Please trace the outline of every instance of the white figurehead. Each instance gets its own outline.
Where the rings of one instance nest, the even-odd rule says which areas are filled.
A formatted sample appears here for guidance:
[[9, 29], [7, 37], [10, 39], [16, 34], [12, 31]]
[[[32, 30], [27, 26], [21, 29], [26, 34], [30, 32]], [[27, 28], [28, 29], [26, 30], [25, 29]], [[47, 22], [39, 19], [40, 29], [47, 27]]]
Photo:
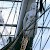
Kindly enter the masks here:
[[[36, 3], [32, 3], [30, 7], [30, 9], [26, 14], [23, 21], [23, 29], [25, 29], [34, 21], [35, 21], [36, 9]], [[26, 34], [29, 38], [33, 36], [34, 32], [34, 26], [36, 24], [31, 25], [28, 29], [29, 29], [33, 28], [33, 29], [25, 32], [25, 36]]]

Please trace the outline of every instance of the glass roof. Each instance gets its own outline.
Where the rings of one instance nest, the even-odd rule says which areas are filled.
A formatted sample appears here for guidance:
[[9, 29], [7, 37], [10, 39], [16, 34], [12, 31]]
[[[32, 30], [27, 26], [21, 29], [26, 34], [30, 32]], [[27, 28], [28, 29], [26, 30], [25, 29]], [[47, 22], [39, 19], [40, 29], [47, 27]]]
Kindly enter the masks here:
[[[3, 47], [9, 42], [9, 38], [11, 36], [11, 37], [14, 37], [15, 34], [16, 27], [18, 27], [16, 26], [16, 27], [8, 27], [8, 26], [6, 27], [6, 26], [4, 26], [4, 24], [10, 24], [11, 26], [13, 24], [15, 25], [16, 24], [17, 26], [18, 16], [19, 16], [20, 8], [21, 7], [21, 2], [7, 2], [7, 0], [6, 0], [6, 2], [5, 1], [0, 1], [0, 11], [3, 11], [0, 13], [1, 16], [0, 17], [2, 17], [4, 21], [4, 23], [2, 23], [3, 24], [3, 26], [0, 26], [0, 49]], [[21, 1], [21, 0], [20, 1]], [[1, 24], [1, 23], [0, 23]], [[5, 28], [4, 28], [5, 27]], [[2, 36], [1, 35], [2, 35]], [[6, 35], [6, 36], [5, 36]], [[10, 36], [9, 36], [10, 35]], [[11, 35], [12, 35], [12, 36]]]

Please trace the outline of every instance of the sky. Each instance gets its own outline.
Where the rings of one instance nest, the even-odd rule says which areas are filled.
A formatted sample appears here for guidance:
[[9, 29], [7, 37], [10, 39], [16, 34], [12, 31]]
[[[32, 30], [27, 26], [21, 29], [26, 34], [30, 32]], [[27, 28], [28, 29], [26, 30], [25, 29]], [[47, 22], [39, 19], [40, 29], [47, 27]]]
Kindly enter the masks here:
[[[7, 20], [9, 13], [10, 12], [11, 8], [8, 9], [0, 9], [0, 10], [2, 10], [2, 16], [4, 20], [4, 23], [6, 23], [6, 20]], [[42, 47], [41, 48], [44, 46], [44, 44], [46, 41], [48, 37], [50, 35], [50, 30], [46, 29], [46, 31], [44, 32], [44, 34], [43, 34], [43, 38], [42, 38]], [[12, 2], [2, 2], [0, 1], [0, 7], [12, 7], [13, 3]], [[21, 3], [18, 3], [18, 8], [17, 8], [17, 12], [15, 16], [16, 16], [13, 24], [17, 24], [17, 21], [18, 21], [18, 14], [19, 14], [20, 5], [21, 5]], [[11, 15], [8, 21], [7, 24], [12, 24], [13, 18], [14, 17], [15, 8], [13, 8], [13, 11], [12, 11]], [[50, 50], [50, 38], [45, 48], [44, 48], [44, 50]], [[34, 38], [34, 40], [33, 40], [33, 46], [34, 46], [34, 44], [40, 31], [40, 29], [37, 29], [37, 34], [36, 34], [36, 37]], [[8, 32], [7, 34], [9, 34], [10, 32], [11, 27], [6, 27], [6, 28], [3, 34], [6, 34], [6, 31]], [[42, 18], [38, 21], [38, 26], [42, 26]], [[40, 40], [35, 50], [39, 50], [40, 47]], [[2, 44], [0, 46], [1, 49], [3, 47], [2, 38], [0, 38], [0, 44]], [[47, 21], [46, 20], [45, 27], [50, 19], [50, 15], [48, 16]], [[15, 32], [15, 28], [12, 28], [12, 34], [11, 35], [14, 35], [14, 32]], [[46, 0], [47, 1], [47, 4], [46, 7], [50, 4], [50, 0]], [[6, 37], [4, 37], [5, 42], [4, 42], [6, 46], [6, 42], [7, 42]], [[40, 37], [42, 35], [40, 34], [39, 38], [38, 39], [36, 43], [37, 43]], [[2, 30], [1, 30], [1, 27], [0, 28], [1, 31], [0, 32], [2, 32], [3, 28], [2, 28]], [[15, 4], [14, 7], [16, 7], [16, 3]], [[48, 25], [49, 28], [50, 24]], [[42, 34], [42, 31], [41, 31]], [[34, 47], [33, 50], [34, 50]], [[48, 13], [48, 12], [46, 14]], [[2, 47], [1, 46], [2, 45]], [[46, 16], [46, 15], [45, 15]], [[46, 18], [46, 17], [45, 17]], [[7, 37], [8, 38], [8, 37]]]

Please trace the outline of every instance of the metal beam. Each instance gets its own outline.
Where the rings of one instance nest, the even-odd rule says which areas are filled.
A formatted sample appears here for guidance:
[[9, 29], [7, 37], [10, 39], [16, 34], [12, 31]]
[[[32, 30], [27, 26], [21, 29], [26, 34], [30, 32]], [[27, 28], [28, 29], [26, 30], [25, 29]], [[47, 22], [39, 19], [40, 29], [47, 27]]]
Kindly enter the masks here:
[[38, 28], [50, 29], [50, 27], [44, 27], [38, 26]]
[[17, 24], [0, 24], [0, 26], [4, 26], [13, 27], [17, 27]]
[[5, 1], [16, 2], [22, 2], [22, 1], [10, 0], [0, 0], [1, 1]]

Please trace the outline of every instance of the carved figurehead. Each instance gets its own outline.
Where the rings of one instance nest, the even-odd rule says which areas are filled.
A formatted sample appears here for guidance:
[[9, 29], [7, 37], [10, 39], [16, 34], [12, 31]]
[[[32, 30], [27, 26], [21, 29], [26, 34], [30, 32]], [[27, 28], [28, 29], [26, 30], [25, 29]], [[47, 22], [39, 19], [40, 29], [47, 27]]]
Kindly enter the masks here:
[[[32, 3], [30, 7], [30, 9], [26, 14], [23, 21], [23, 29], [26, 29], [31, 23], [35, 21], [36, 9], [36, 4], [34, 3]], [[34, 30], [34, 25], [36, 24], [32, 24], [28, 29], [29, 31], [25, 31], [25, 35], [29, 37], [29, 38], [34, 36], [32, 35], [36, 33], [34, 33], [35, 31]], [[31, 30], [29, 30], [30, 28]], [[33, 29], [32, 29], [32, 28], [33, 28]]]

